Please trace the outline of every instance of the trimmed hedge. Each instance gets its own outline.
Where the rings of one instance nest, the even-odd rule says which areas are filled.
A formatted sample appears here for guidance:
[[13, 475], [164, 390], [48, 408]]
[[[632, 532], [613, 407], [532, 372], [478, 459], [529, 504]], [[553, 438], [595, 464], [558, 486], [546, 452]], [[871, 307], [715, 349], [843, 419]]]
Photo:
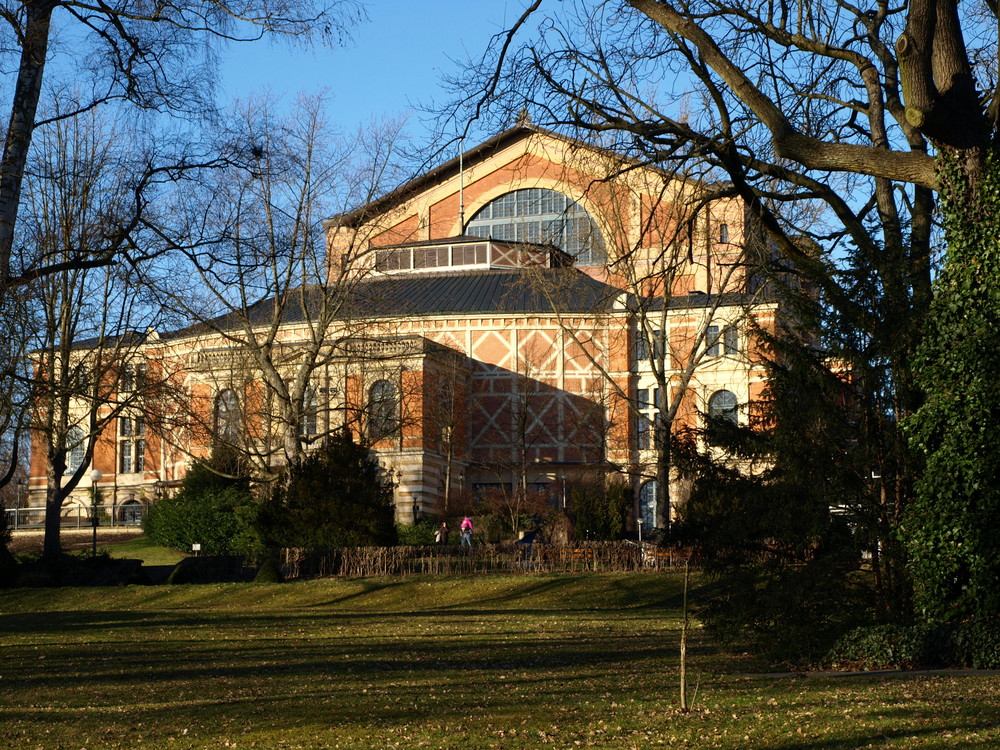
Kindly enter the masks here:
[[868, 626], [852, 630], [837, 641], [825, 661], [832, 666], [849, 666], [864, 670], [944, 667], [986, 669], [1000, 669], [1000, 620], [960, 623]]

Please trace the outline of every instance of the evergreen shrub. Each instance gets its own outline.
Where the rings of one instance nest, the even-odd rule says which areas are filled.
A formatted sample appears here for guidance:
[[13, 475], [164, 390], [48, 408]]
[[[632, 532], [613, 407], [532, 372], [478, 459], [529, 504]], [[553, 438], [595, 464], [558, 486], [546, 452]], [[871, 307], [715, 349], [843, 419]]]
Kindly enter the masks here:
[[234, 467], [231, 458], [217, 451], [210, 462], [195, 462], [189, 471], [178, 494], [160, 501], [151, 507], [143, 525], [144, 531], [156, 543], [183, 551], [190, 551], [192, 544], [199, 543], [203, 555], [242, 554], [257, 552], [260, 546], [254, 528], [257, 504], [250, 492], [247, 478], [230, 475]]
[[326, 548], [368, 546], [391, 546], [397, 544], [392, 489], [382, 481], [380, 468], [368, 449], [354, 443], [349, 433], [345, 430], [335, 435], [286, 474], [262, 504], [258, 518], [258, 531], [265, 544], [271, 548]]
[[835, 644], [825, 659], [827, 663], [867, 670], [877, 669], [932, 668], [948, 667], [957, 668], [992, 669], [1000, 668], [1000, 621], [995, 619], [988, 621], [974, 621], [959, 623], [922, 623], [911, 625], [898, 625], [892, 624], [860, 627], [842, 636]]

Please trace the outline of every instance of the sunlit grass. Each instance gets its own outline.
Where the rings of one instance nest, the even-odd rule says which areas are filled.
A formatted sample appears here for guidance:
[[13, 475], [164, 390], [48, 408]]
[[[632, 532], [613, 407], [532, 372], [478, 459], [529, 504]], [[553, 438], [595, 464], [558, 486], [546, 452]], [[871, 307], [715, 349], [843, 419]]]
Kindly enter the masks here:
[[111, 557], [121, 559], [137, 559], [142, 560], [144, 565], [156, 566], [169, 565], [175, 565], [187, 555], [174, 549], [155, 544], [144, 535], [125, 541], [99, 545], [99, 550], [106, 550]]
[[15, 591], [0, 597], [0, 630], [4, 644], [0, 674], [0, 720], [7, 747], [52, 748], [344, 747], [520, 748], [555, 747], [643, 748], [667, 745], [712, 748], [1000, 747], [997, 698], [1000, 678], [992, 674], [925, 675], [882, 677], [795, 677], [758, 674], [762, 666], [715, 651], [697, 631], [691, 651], [692, 682], [701, 681], [693, 712], [685, 716], [676, 711], [680, 579], [667, 575], [319, 581], [279, 585], [228, 585]]

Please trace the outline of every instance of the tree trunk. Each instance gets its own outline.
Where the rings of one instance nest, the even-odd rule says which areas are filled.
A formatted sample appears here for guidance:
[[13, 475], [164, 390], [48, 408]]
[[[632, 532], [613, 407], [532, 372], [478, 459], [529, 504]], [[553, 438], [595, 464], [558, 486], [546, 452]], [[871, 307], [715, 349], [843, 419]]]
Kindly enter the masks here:
[[13, 242], [23, 180], [40, 94], [50, 32], [50, 24], [54, 3], [47, 1], [26, 3], [27, 17], [17, 80], [0, 169], [0, 295], [10, 283]]
[[61, 524], [61, 510], [65, 494], [57, 481], [57, 476], [50, 460], [47, 475], [47, 487], [45, 509], [43, 551], [43, 559], [53, 560], [59, 557], [62, 551], [60, 538]]
[[657, 462], [656, 467], [656, 511], [655, 526], [660, 529], [669, 530], [671, 521], [670, 505], [671, 499], [670, 480], [672, 460], [671, 445], [671, 437], [668, 431], [670, 426], [663, 420], [655, 432]]

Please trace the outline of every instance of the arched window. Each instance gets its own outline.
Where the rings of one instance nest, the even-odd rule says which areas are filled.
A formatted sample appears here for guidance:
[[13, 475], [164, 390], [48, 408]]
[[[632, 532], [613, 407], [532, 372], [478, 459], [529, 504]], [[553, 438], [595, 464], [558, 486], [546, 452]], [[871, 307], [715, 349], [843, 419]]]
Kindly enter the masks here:
[[242, 420], [237, 393], [231, 389], [225, 389], [218, 394], [215, 403], [215, 433], [216, 437], [226, 443], [233, 444], [238, 443], [242, 430]]
[[478, 211], [467, 224], [465, 233], [474, 236], [501, 240], [554, 245], [575, 258], [577, 265], [602, 265], [606, 263], [606, 252], [595, 222], [582, 206], [565, 195], [556, 191], [538, 188], [515, 190], [495, 199]]
[[368, 414], [368, 425], [367, 432], [369, 440], [374, 443], [393, 435], [397, 427], [397, 393], [394, 384], [387, 380], [378, 380], [370, 387], [367, 410]]
[[658, 484], [656, 480], [650, 480], [641, 485], [639, 492], [640, 515], [645, 531], [651, 531], [656, 525], [656, 517], [658, 488]]
[[67, 461], [65, 474], [72, 474], [82, 465], [85, 458], [86, 448], [84, 431], [78, 426], [71, 426], [67, 432], [66, 439]]
[[735, 425], [738, 420], [738, 416], [737, 412], [738, 404], [735, 394], [727, 390], [721, 390], [714, 393], [710, 398], [708, 404], [708, 414], [711, 419], [723, 419], [728, 421]]

